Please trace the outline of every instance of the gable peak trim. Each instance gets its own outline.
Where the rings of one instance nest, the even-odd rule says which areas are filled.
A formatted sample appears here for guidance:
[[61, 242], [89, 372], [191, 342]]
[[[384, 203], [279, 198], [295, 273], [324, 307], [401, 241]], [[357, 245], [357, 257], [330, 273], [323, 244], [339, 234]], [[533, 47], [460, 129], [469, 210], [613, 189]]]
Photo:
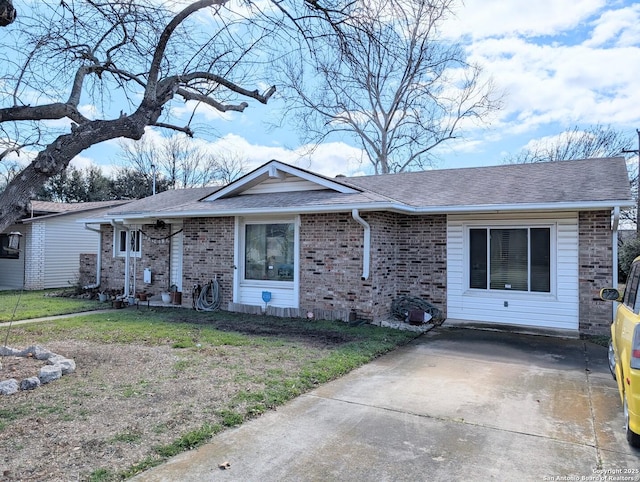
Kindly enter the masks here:
[[263, 182], [270, 180], [275, 180], [286, 181], [287, 177], [296, 177], [317, 184], [323, 188], [336, 191], [340, 193], [356, 193], [361, 192], [361, 189], [347, 185], [318, 174], [275, 160], [272, 160], [263, 165], [212, 194], [202, 199], [205, 202], [215, 201], [217, 199], [238, 195]]

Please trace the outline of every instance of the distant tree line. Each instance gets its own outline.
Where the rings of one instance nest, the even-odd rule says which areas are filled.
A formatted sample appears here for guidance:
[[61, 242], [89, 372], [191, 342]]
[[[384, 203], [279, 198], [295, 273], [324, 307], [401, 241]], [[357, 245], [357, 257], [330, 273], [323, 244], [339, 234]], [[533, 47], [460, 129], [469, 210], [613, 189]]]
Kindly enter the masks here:
[[[127, 168], [119, 169], [112, 178], [104, 175], [101, 168], [94, 166], [83, 169], [79, 169], [72, 167], [51, 178], [40, 190], [36, 196], [36, 200], [60, 202], [90, 202], [123, 199], [138, 199], [152, 195], [153, 182], [149, 174]], [[169, 189], [169, 183], [163, 176], [156, 180], [156, 192], [161, 192]]]
[[[128, 199], [140, 199], [153, 194], [155, 172], [155, 192], [159, 193], [165, 190], [228, 184], [247, 172], [247, 159], [240, 154], [230, 151], [214, 155], [210, 153], [201, 145], [183, 135], [155, 139], [145, 136], [139, 141], [121, 141], [119, 157], [124, 167], [119, 167], [109, 176], [105, 175], [101, 168], [95, 165], [81, 169], [72, 166], [52, 177], [37, 192], [33, 199], [44, 201], [65, 202], [87, 202]], [[21, 169], [17, 161], [0, 163], [0, 192], [17, 176]]]

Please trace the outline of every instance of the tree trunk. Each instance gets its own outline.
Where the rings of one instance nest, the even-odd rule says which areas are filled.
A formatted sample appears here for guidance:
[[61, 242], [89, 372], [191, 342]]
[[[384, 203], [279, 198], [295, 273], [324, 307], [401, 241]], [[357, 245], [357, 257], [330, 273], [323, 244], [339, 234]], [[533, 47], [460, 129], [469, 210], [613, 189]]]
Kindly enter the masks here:
[[12, 0], [0, 0], [0, 27], [3, 27], [13, 23], [17, 15], [16, 11], [12, 4]]
[[156, 121], [159, 113], [153, 112], [138, 111], [130, 116], [108, 121], [100, 120], [90, 122], [81, 126], [73, 127], [71, 133], [60, 136], [43, 150], [37, 156], [6, 188], [0, 195], [0, 232], [5, 231], [15, 220], [19, 219], [28, 213], [30, 200], [36, 195], [37, 189], [44, 185], [49, 178], [63, 171], [74, 157], [89, 147], [107, 140], [123, 137], [139, 140], [144, 133], [145, 126]]

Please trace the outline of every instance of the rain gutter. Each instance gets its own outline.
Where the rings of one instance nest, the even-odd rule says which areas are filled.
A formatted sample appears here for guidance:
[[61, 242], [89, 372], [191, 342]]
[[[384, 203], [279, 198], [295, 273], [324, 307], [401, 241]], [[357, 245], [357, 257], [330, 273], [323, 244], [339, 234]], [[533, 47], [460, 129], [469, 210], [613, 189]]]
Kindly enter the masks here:
[[362, 225], [364, 229], [363, 252], [363, 267], [362, 280], [366, 280], [369, 278], [370, 264], [371, 242], [371, 232], [370, 225], [360, 217], [358, 209], [352, 209], [352, 216], [355, 221]]

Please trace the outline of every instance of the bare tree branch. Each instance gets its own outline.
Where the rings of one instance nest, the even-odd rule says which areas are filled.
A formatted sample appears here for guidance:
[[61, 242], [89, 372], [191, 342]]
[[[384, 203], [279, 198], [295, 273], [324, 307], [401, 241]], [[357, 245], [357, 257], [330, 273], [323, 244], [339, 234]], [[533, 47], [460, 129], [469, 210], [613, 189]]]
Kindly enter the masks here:
[[289, 101], [307, 141], [325, 138], [327, 129], [332, 132], [351, 135], [365, 150], [376, 173], [397, 172], [429, 166], [436, 147], [460, 135], [463, 120], [471, 118], [481, 121], [488, 113], [500, 106], [490, 82], [482, 82], [479, 68], [467, 62], [462, 48], [439, 37], [439, 28], [446, 19], [453, 0], [438, 0], [431, 2], [417, 2], [410, 0], [389, 0], [384, 2], [352, 2], [349, 16], [326, 27], [325, 35], [313, 32], [307, 36], [312, 38], [317, 52], [311, 59], [302, 52], [297, 58], [289, 58], [285, 67], [285, 86], [296, 95]]
[[[20, 35], [0, 37], [0, 62], [3, 78], [0, 88], [0, 151], [5, 156], [28, 145], [37, 151], [31, 163], [0, 191], [0, 232], [25, 213], [29, 200], [49, 178], [63, 171], [74, 157], [95, 144], [115, 138], [141, 139], [147, 126], [156, 126], [194, 136], [193, 128], [171, 119], [171, 109], [167, 108], [174, 101], [191, 101], [222, 111], [243, 112], [252, 101], [266, 104], [276, 91], [275, 85], [262, 92], [246, 85], [257, 85], [258, 68], [263, 66], [265, 53], [274, 48], [273, 37], [285, 38], [289, 29], [299, 29], [296, 21], [308, 23], [340, 15], [346, 2], [339, 0], [299, 3], [292, 0], [270, 0], [279, 8], [259, 10], [255, 1], [243, 2], [239, 8], [248, 10], [241, 13], [229, 11], [229, 0], [195, 0], [177, 12], [169, 10], [170, 2], [155, 3], [142, 0], [62, 2], [34, 2], [29, 16], [18, 18]], [[206, 29], [200, 22], [208, 22]]]

